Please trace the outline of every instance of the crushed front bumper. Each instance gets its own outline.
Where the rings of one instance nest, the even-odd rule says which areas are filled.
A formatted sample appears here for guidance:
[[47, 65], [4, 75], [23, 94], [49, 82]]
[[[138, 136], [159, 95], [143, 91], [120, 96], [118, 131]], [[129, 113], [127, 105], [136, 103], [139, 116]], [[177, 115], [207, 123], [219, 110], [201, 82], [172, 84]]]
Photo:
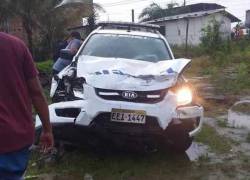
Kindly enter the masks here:
[[188, 125], [192, 127], [189, 127], [189, 135], [190, 137], [194, 137], [195, 135], [201, 131], [203, 123], [203, 117], [204, 111], [203, 107], [202, 107], [198, 105], [193, 105], [195, 106], [178, 107], [176, 110], [176, 113], [173, 118], [172, 122], [175, 124], [190, 124]]
[[[92, 119], [89, 124], [83, 125], [82, 122], [87, 122], [83, 120], [87, 115], [85, 108], [87, 102], [83, 100], [79, 100], [81, 101], [64, 102], [53, 104], [49, 106], [50, 115], [51, 123], [54, 124], [60, 124], [71, 123], [76, 126], [93, 127], [94, 125], [98, 125], [99, 129], [103, 128], [108, 130], [109, 132], [113, 132], [133, 134], [141, 135], [148, 134], [161, 134], [171, 125], [179, 125], [186, 129], [190, 137], [195, 136], [201, 130], [203, 122], [203, 107], [196, 105], [185, 107], [178, 107], [171, 115], [171, 119], [166, 122], [163, 122], [167, 124], [166, 129], [161, 126], [162, 123], [160, 118], [152, 115], [148, 115], [147, 118], [146, 124], [143, 125], [139, 124], [131, 124], [127, 123], [111, 122], [110, 119], [111, 112], [103, 111], [99, 113], [94, 117]], [[41, 126], [41, 122], [38, 116], [36, 122], [36, 127]], [[72, 111], [71, 114], [67, 113], [68, 110]]]

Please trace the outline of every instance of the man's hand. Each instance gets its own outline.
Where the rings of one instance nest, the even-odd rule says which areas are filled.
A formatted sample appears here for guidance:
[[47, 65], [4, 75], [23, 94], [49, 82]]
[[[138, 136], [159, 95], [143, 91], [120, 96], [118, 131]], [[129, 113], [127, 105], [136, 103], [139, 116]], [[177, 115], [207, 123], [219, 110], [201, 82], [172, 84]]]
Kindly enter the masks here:
[[51, 151], [54, 145], [54, 141], [53, 134], [50, 130], [49, 132], [42, 131], [42, 133], [40, 137], [40, 144], [41, 150], [43, 153], [47, 153]]

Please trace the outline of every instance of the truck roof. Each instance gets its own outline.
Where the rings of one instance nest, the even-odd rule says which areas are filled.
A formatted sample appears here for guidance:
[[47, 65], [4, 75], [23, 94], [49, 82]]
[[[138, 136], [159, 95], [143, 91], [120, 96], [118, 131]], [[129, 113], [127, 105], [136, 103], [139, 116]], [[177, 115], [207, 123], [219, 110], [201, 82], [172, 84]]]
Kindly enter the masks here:
[[157, 38], [161, 37], [159, 35], [160, 26], [151, 24], [136, 23], [130, 22], [120, 22], [111, 21], [107, 22], [102, 22], [98, 23], [98, 33], [104, 32], [108, 33], [125, 34], [129, 34], [143, 36], [157, 37]]

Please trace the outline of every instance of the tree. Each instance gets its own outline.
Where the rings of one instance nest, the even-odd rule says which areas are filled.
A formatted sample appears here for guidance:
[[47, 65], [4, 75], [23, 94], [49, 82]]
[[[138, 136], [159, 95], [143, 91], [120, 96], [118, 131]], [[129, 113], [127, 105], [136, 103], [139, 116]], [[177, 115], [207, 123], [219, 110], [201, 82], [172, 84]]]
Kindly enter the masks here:
[[2, 0], [1, 5], [1, 9], [3, 10], [4, 14], [4, 18], [6, 19], [10, 18], [19, 17], [22, 21], [23, 26], [27, 35], [28, 44], [31, 51], [32, 53], [33, 49], [33, 42], [32, 38], [33, 34], [33, 28], [36, 23], [34, 14], [37, 13], [42, 3], [38, 0], [31, 0], [33, 1], [25, 0]]
[[[27, 36], [28, 46], [33, 55], [37, 59], [47, 58], [50, 56], [53, 49], [53, 46], [57, 40], [62, 40], [67, 32], [67, 27], [71, 26], [73, 22], [79, 22], [80, 25], [82, 17], [86, 14], [86, 10], [92, 11], [92, 7], [94, 10], [93, 12], [101, 8], [101, 6], [96, 4], [91, 6], [85, 7], [78, 9], [75, 8], [66, 10], [59, 11], [55, 9], [56, 5], [62, 1], [60, 0], [1, 0], [0, 7], [0, 20], [5, 19], [16, 17], [20, 18]], [[91, 13], [91, 15], [94, 14], [96, 13]]]
[[222, 35], [220, 31], [221, 23], [214, 19], [212, 20], [211, 20], [209, 24], [204, 28], [202, 30], [201, 45], [205, 50], [208, 53], [212, 53], [216, 50], [218, 50], [221, 46], [222, 48], [223, 41], [221, 37], [221, 35]]
[[159, 4], [155, 3], [150, 4], [149, 7], [144, 8], [139, 16], [139, 18], [142, 22], [149, 21], [155, 19], [161, 18], [172, 14], [173, 13], [172, 9], [175, 7], [179, 6], [179, 4], [174, 2], [170, 2], [172, 3], [166, 4], [166, 8], [161, 7]]
[[149, 7], [144, 8], [142, 12], [139, 16], [139, 20], [140, 19], [143, 21], [148, 21], [154, 19], [161, 18], [159, 17], [164, 17], [165, 15], [165, 11], [161, 6], [156, 3], [153, 3], [149, 5]]
[[88, 11], [88, 15], [89, 14], [87, 19], [88, 23], [88, 27], [87, 34], [88, 34], [94, 30], [96, 26], [96, 22], [98, 18], [99, 15], [98, 12], [105, 12], [104, 8], [99, 4], [95, 3], [94, 3], [90, 0], [63, 0], [57, 7], [57, 8], [70, 9], [70, 8], [73, 9], [69, 11], [74, 11], [78, 10], [79, 11], [80, 9], [81, 13], [85, 8], [85, 11], [87, 7]]
[[97, 23], [97, 21], [99, 14], [98, 12], [101, 11], [101, 12], [105, 12], [104, 8], [100, 5], [95, 3], [94, 4], [93, 8], [92, 13], [88, 18], [88, 30], [87, 34], [91, 33], [95, 28]]
[[0, 29], [0, 30], [5, 31], [7, 31], [7, 27], [6, 27], [5, 23], [8, 17], [7, 12], [6, 8], [5, 10], [6, 4], [6, 2], [4, 1], [0, 3], [0, 24], [2, 29]]
[[33, 37], [34, 29], [38, 28], [40, 25], [38, 20], [39, 18], [37, 17], [43, 16], [47, 10], [47, 9], [43, 8], [48, 6], [44, 6], [50, 1], [42, 0], [31, 0], [33, 1], [27, 0], [2, 0], [1, 4], [1, 8], [4, 12], [5, 16], [3, 16], [7, 19], [9, 18], [13, 18], [17, 17], [21, 19], [23, 26], [27, 36], [28, 44], [30, 50], [33, 54], [33, 48], [34, 50], [33, 43]]

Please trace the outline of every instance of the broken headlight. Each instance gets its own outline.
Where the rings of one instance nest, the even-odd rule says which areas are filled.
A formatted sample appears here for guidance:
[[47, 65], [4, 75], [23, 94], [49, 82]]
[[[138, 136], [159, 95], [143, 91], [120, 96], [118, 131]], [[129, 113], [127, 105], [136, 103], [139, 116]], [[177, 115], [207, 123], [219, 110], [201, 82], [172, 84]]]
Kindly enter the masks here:
[[73, 82], [72, 83], [72, 90], [75, 97], [83, 99], [84, 90], [83, 86], [85, 82], [85, 79], [81, 77], [79, 78], [75, 78]]
[[63, 81], [65, 89], [65, 95], [70, 96], [68, 95], [72, 95], [73, 91], [72, 90], [72, 82], [75, 78], [76, 76], [76, 72], [75, 68], [72, 68], [68, 70], [63, 77]]
[[70, 68], [69, 72], [68, 70], [65, 76], [66, 77], [70, 79], [72, 79], [76, 77], [76, 70], [72, 68], [71, 70]]
[[176, 95], [176, 98], [177, 106], [184, 106], [189, 105], [193, 103], [195, 96], [194, 98], [195, 93], [193, 92], [195, 92], [191, 85], [187, 83], [183, 83], [181, 84], [177, 84], [174, 88], [173, 86], [170, 90]]
[[74, 97], [83, 99], [84, 88], [83, 90], [83, 84], [85, 83], [85, 79], [81, 77], [79, 79], [76, 75], [76, 70], [75, 68], [71, 68], [66, 74], [63, 79], [64, 79], [64, 82], [66, 93]]
[[52, 99], [53, 102], [57, 102], [66, 101], [76, 100], [83, 99], [83, 84], [85, 83], [85, 79], [83, 78], [77, 78], [76, 75], [76, 69], [74, 68], [72, 68], [68, 70], [61, 79], [59, 77], [57, 78], [54, 77], [55, 81], [58, 83], [58, 87], [55, 94]]

